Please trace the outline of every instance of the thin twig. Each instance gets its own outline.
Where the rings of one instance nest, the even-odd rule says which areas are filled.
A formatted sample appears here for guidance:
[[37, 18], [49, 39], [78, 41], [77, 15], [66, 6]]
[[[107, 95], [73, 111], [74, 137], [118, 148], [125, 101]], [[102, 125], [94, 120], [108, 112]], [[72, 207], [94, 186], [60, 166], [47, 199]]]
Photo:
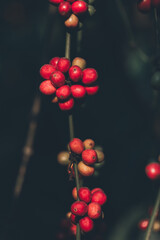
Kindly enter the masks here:
[[149, 240], [151, 235], [151, 233], [153, 226], [156, 216], [160, 203], [160, 188], [159, 188], [157, 197], [153, 210], [149, 223], [145, 237], [145, 240]]

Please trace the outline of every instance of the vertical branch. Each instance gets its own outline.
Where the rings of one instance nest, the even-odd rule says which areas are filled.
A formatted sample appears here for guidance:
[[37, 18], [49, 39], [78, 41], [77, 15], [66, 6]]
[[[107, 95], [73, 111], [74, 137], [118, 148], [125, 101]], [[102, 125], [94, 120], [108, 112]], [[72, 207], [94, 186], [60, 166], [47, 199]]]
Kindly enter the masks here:
[[[70, 55], [71, 43], [71, 34], [68, 32], [66, 32], [66, 40], [65, 53], [65, 57], [69, 59], [70, 59]], [[69, 127], [70, 139], [71, 141], [74, 137], [74, 130], [73, 115], [71, 114], [69, 114]], [[74, 165], [75, 176], [76, 184], [77, 192], [78, 192], [80, 184], [79, 183], [79, 178], [78, 169], [77, 162], [74, 162], [74, 163], [73, 167]], [[77, 224], [76, 235], [76, 240], [80, 240], [81, 239], [80, 228], [79, 223]]]
[[145, 240], [149, 240], [151, 235], [151, 233], [153, 226], [156, 216], [160, 203], [160, 188], [159, 188], [157, 197], [153, 210], [149, 223], [146, 234], [145, 239]]

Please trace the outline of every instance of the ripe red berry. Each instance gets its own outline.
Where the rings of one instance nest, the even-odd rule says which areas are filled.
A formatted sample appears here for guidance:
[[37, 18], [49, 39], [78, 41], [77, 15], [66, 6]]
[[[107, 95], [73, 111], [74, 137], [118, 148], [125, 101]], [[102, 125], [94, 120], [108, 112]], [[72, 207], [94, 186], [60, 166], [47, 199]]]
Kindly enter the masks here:
[[64, 1], [65, 0], [49, 0], [50, 3], [57, 4], [57, 5]]
[[56, 88], [63, 86], [65, 83], [65, 77], [63, 73], [59, 71], [55, 71], [51, 74], [50, 79], [51, 81]]
[[55, 93], [56, 89], [52, 84], [50, 80], [46, 80], [44, 81], [40, 84], [39, 89], [43, 94], [47, 95], [51, 95]]
[[82, 82], [86, 85], [89, 85], [93, 83], [97, 80], [98, 76], [98, 74], [96, 70], [92, 68], [85, 68], [87, 69], [83, 70], [82, 78]]
[[71, 234], [76, 236], [76, 234], [77, 226], [73, 224], [70, 226], [70, 232]]
[[57, 89], [56, 94], [57, 97], [61, 100], [67, 99], [70, 95], [71, 94], [71, 90], [69, 86], [67, 85], [65, 85]]
[[92, 219], [96, 219], [100, 217], [101, 215], [101, 208], [100, 204], [93, 202], [89, 204], [88, 207], [88, 216]]
[[95, 193], [97, 191], [102, 191], [102, 192], [104, 191], [100, 188], [95, 188], [91, 190], [91, 194]]
[[72, 191], [72, 195], [75, 200], [77, 200], [77, 188], [75, 186]]
[[142, 230], [146, 230], [148, 226], [149, 222], [149, 220], [147, 219], [143, 219], [145, 220], [141, 220], [138, 225], [138, 227]]
[[71, 64], [69, 60], [69, 59], [62, 57], [64, 58], [60, 58], [60, 60], [59, 60], [57, 65], [57, 69], [62, 72], [65, 73], [69, 70]]
[[58, 10], [60, 14], [60, 15], [65, 17], [69, 16], [69, 15], [71, 11], [71, 4], [68, 2], [63, 2], [65, 1], [61, 2], [58, 8]]
[[101, 204], [99, 205], [103, 205], [107, 200], [107, 197], [105, 193], [101, 191], [97, 191], [92, 194], [91, 202], [95, 202]]
[[88, 203], [91, 201], [91, 193], [89, 189], [90, 188], [85, 187], [81, 187], [78, 192], [78, 195], [80, 200], [85, 202]]
[[93, 221], [87, 216], [85, 217], [81, 219], [80, 219], [79, 223], [80, 227], [83, 232], [89, 232], [93, 229], [94, 225]]
[[145, 169], [145, 172], [148, 177], [149, 178], [153, 180], [156, 179], [160, 177], [160, 164], [155, 162], [151, 162], [153, 163], [148, 164]]
[[82, 77], [82, 71], [80, 67], [78, 66], [73, 66], [71, 67], [70, 67], [69, 71], [69, 75], [70, 79], [74, 82], [78, 82]]
[[49, 63], [55, 68], [57, 68], [58, 60], [59, 62], [60, 57], [55, 57], [51, 59]]
[[56, 71], [56, 70], [53, 66], [49, 64], [46, 64], [42, 66], [40, 70], [40, 75], [45, 79], [49, 79], [51, 74], [55, 71]]
[[99, 86], [92, 86], [88, 87], [89, 86], [85, 87], [86, 91], [88, 95], [94, 95], [98, 92], [99, 88]]
[[84, 145], [82, 141], [80, 139], [76, 138], [74, 138], [71, 142], [70, 140], [69, 146], [72, 152], [76, 154], [81, 154], [84, 149]]
[[152, 0], [151, 2], [154, 8], [155, 6], [156, 8], [160, 6], [160, 0]]
[[144, 13], [148, 12], [151, 8], [151, 0], [138, 0], [137, 6], [138, 10]]
[[58, 104], [60, 108], [62, 111], [66, 111], [71, 110], [74, 106], [74, 99], [72, 98], [68, 99], [70, 100], [61, 103], [59, 102]]
[[83, 151], [82, 154], [82, 159], [85, 164], [90, 165], [94, 164], [97, 160], [97, 154], [95, 150], [91, 149], [87, 149]]
[[84, 13], [88, 10], [88, 6], [86, 2], [82, 1], [75, 1], [72, 5], [72, 12], [77, 15], [83, 14]]
[[71, 211], [74, 215], [79, 216], [84, 216], [87, 212], [88, 207], [86, 203], [82, 201], [78, 201], [74, 202], [71, 206]]
[[70, 219], [73, 224], [77, 224], [78, 220], [78, 217], [76, 215], [72, 214], [71, 213]]
[[73, 97], [76, 98], [84, 98], [86, 94], [86, 92], [85, 87], [84, 87], [81, 85], [72, 85], [71, 88], [71, 92]]

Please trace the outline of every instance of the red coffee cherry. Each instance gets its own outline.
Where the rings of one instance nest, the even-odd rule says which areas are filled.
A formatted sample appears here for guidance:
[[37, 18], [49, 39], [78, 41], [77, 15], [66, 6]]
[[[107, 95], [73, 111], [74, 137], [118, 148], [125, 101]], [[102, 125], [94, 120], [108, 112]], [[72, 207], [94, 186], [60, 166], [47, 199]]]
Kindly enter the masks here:
[[57, 97], [61, 100], [67, 99], [71, 94], [71, 90], [69, 86], [67, 85], [65, 85], [57, 89], [56, 94]]
[[49, 0], [49, 2], [57, 5], [64, 1], [65, 0]]
[[71, 14], [71, 15], [65, 22], [65, 26], [69, 28], [74, 28], [78, 26], [79, 20], [77, 16], [73, 14]]
[[93, 221], [87, 216], [85, 217], [80, 219], [79, 223], [80, 227], [83, 232], [89, 232], [93, 229], [94, 225]]
[[144, 13], [148, 12], [149, 10], [150, 12], [151, 6], [151, 0], [138, 0], [137, 6], [138, 10]]
[[75, 186], [72, 191], [72, 195], [75, 200], [77, 200], [77, 188]]
[[95, 142], [91, 139], [87, 139], [83, 142], [84, 144], [85, 149], [93, 149], [95, 145]]
[[57, 69], [62, 72], [65, 73], [69, 70], [71, 64], [69, 60], [69, 59], [62, 57], [64, 58], [60, 58], [60, 60], [59, 60], [57, 65]]
[[107, 197], [105, 193], [101, 191], [97, 191], [92, 194], [91, 202], [95, 202], [101, 204], [99, 205], [103, 205], [107, 200]]
[[91, 165], [95, 163], [97, 160], [97, 154], [95, 150], [91, 149], [87, 149], [83, 151], [82, 154], [82, 158], [83, 162], [87, 165]]
[[59, 71], [55, 71], [50, 75], [50, 79], [53, 85], [57, 88], [63, 86], [65, 83], [65, 77], [63, 73]]
[[71, 92], [73, 97], [76, 98], [80, 98], [78, 99], [83, 98], [84, 98], [86, 94], [86, 92], [85, 88], [81, 85], [72, 85], [71, 88]]
[[73, 224], [70, 226], [70, 233], [75, 236], [76, 236], [76, 234], [77, 226]]
[[47, 64], [43, 65], [40, 69], [40, 75], [45, 79], [49, 79], [51, 74], [55, 71], [57, 70], [53, 67], [53, 66], [49, 64]]
[[75, 99], [71, 98], [67, 101], [62, 103], [58, 103], [59, 106], [62, 111], [66, 111], [71, 110], [74, 106], [74, 100]]
[[96, 70], [92, 68], [85, 68], [87, 69], [83, 70], [82, 78], [82, 82], [86, 85], [89, 85], [93, 83], [97, 80], [98, 76], [98, 74]]
[[87, 209], [88, 207], [86, 203], [82, 201], [78, 201], [74, 202], [71, 206], [71, 211], [74, 215], [79, 216], [83, 216], [87, 213]]
[[51, 95], [55, 93], [56, 89], [52, 84], [50, 80], [46, 80], [44, 81], [40, 84], [39, 89], [43, 94], [47, 95]]
[[57, 68], [58, 60], [59, 62], [60, 57], [55, 57], [51, 59], [49, 63], [55, 68]]
[[152, 0], [151, 2], [153, 7], [154, 7], [158, 8], [160, 5], [160, 0]]
[[96, 219], [100, 217], [101, 215], [101, 208], [100, 204], [93, 202], [89, 204], [88, 207], [88, 216], [92, 219]]
[[97, 191], [102, 191], [102, 192], [104, 191], [100, 188], [93, 188], [95, 189], [91, 190], [91, 194], [95, 193]]
[[82, 1], [75, 1], [72, 5], [72, 12], [77, 15], [83, 14], [84, 13], [88, 10], [88, 6], [86, 2]]
[[98, 92], [99, 88], [99, 86], [92, 86], [88, 87], [89, 86], [85, 87], [86, 91], [88, 95], [94, 95]]
[[84, 161], [80, 161], [78, 164], [78, 169], [79, 173], [83, 176], [88, 177], [93, 175], [95, 170], [94, 167], [88, 166], [87, 165], [82, 162]]
[[61, 2], [58, 8], [58, 10], [60, 14], [60, 15], [65, 17], [69, 16], [69, 15], [71, 11], [71, 4], [68, 2], [63, 2], [65, 1]]
[[146, 172], [147, 177], [153, 180], [154, 180], [160, 177], [160, 164], [155, 162], [151, 162], [153, 163], [148, 164], [145, 169], [145, 174]]
[[147, 219], [143, 219], [145, 220], [141, 220], [138, 225], [138, 226], [140, 229], [141, 230], [146, 230], [148, 226], [149, 222], [149, 220]]
[[81, 154], [84, 149], [84, 147], [83, 143], [80, 139], [76, 138], [74, 138], [71, 142], [70, 140], [69, 146], [72, 152], [79, 155], [80, 154]]
[[78, 220], [78, 217], [76, 215], [72, 214], [71, 213], [70, 219], [73, 224], [77, 224]]
[[88, 203], [91, 201], [91, 193], [89, 189], [90, 188], [85, 187], [81, 187], [78, 192], [78, 195], [80, 200], [85, 202]]
[[77, 82], [81, 80], [82, 76], [82, 71], [80, 67], [78, 66], [74, 66], [70, 67], [69, 71], [69, 75], [70, 79], [74, 82]]

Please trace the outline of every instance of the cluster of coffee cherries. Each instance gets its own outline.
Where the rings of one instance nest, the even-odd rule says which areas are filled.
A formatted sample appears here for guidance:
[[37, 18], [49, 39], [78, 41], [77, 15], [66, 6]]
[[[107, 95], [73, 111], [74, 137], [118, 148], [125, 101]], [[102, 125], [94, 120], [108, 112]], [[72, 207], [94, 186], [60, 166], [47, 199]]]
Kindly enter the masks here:
[[99, 86], [94, 84], [98, 78], [98, 72], [93, 68], [86, 68], [86, 62], [83, 58], [77, 57], [72, 61], [72, 66], [69, 59], [64, 57], [60, 58], [61, 57], [55, 57], [50, 60], [49, 64], [43, 65], [40, 70], [40, 74], [45, 80], [40, 84], [39, 88], [42, 93], [46, 95], [54, 95], [52, 102], [55, 103], [57, 102], [61, 110], [66, 111], [71, 110], [74, 106], [75, 99], [79, 100], [83, 99], [87, 95], [93, 95], [98, 92]]
[[148, 164], [145, 169], [145, 172], [148, 178], [152, 180], [160, 179], [160, 163], [158, 162], [152, 162]]
[[[138, 226], [140, 230], [145, 231], [147, 228], [149, 224], [149, 218], [144, 218], [146, 219], [141, 219], [143, 220], [139, 221]], [[156, 214], [156, 218], [153, 225], [153, 231], [158, 232], [160, 232], [160, 220], [158, 219], [159, 217], [159, 209]], [[148, 211], [149, 217], [152, 215], [153, 208], [152, 207], [148, 209], [150, 210]]]
[[[83, 232], [89, 232], [93, 230], [94, 226], [94, 220], [99, 219], [97, 218], [103, 217], [102, 210], [101, 208], [107, 200], [107, 196], [101, 188], [94, 188], [91, 192], [89, 188], [85, 187], [81, 187], [78, 192], [78, 194], [76, 188], [73, 189], [72, 194], [72, 195], [76, 201], [71, 205], [71, 211], [70, 218], [71, 222], [75, 225], [74, 229], [75, 228], [77, 223], [79, 223], [80, 227]], [[76, 200], [79, 199], [78, 201]]]
[[138, 0], [137, 5], [138, 10], [144, 13], [148, 13], [152, 8], [159, 8], [160, 6], [160, 0]]
[[93, 175], [95, 171], [95, 167], [97, 164], [101, 164], [104, 160], [104, 156], [103, 152], [97, 149], [94, 149], [95, 145], [95, 142], [91, 139], [87, 139], [83, 142], [78, 138], [74, 138], [74, 139], [70, 141], [69, 146], [70, 161], [68, 171], [69, 174], [74, 177], [75, 173], [74, 172], [73, 163], [76, 158], [78, 165], [78, 170], [80, 177], [85, 176], [83, 177], [88, 177]]
[[69, 28], [74, 28], [78, 26], [79, 24], [79, 18], [84, 15], [84, 14], [88, 12], [88, 4], [84, 1], [80, 0], [76, 1], [78, 0], [49, 0], [49, 2], [55, 5], [58, 5], [58, 10], [61, 16], [65, 17], [65, 26]]

